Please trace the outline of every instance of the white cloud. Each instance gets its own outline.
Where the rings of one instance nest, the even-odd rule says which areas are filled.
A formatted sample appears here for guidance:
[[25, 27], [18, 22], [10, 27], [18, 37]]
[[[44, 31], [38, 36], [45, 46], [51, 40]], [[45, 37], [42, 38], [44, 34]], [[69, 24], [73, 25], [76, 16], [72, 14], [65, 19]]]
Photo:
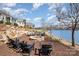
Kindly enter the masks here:
[[5, 10], [11, 14], [12, 16], [21, 18], [25, 18], [26, 13], [30, 12], [26, 9], [21, 8], [17, 9], [13, 9], [9, 7], [4, 7], [1, 9]]
[[16, 9], [14, 12], [14, 16], [21, 18], [25, 18], [26, 15], [29, 11], [28, 10], [23, 8], [18, 8], [20, 9]]
[[50, 17], [49, 15], [48, 20], [51, 20], [56, 16], [54, 15], [51, 16]]
[[21, 8], [16, 10], [15, 9], [15, 13], [19, 15], [20, 14], [24, 14], [22, 13], [30, 12], [26, 9]]
[[36, 22], [39, 22], [42, 18], [41, 17], [37, 17], [33, 20]]
[[7, 7], [6, 7], [2, 8], [2, 9], [10, 12], [11, 10], [11, 8]]
[[47, 5], [50, 7], [47, 9], [51, 10], [54, 9], [58, 7], [62, 7], [63, 5], [63, 3], [52, 3]]
[[60, 23], [58, 20], [55, 16], [56, 15], [52, 15], [48, 17], [46, 23], [50, 25], [56, 25]]
[[14, 10], [12, 8], [8, 7], [3, 7], [2, 10], [4, 10], [8, 12], [11, 16], [14, 14]]
[[2, 10], [4, 10], [8, 12], [12, 15], [14, 15], [14, 12], [15, 10], [9, 7], [3, 7]]
[[37, 9], [41, 6], [45, 4], [41, 3], [33, 3], [33, 7], [32, 10], [36, 10]]
[[50, 7], [48, 9], [50, 10], [54, 8], [55, 7], [57, 6], [53, 3], [47, 5]]
[[2, 6], [8, 7], [12, 7], [16, 6], [16, 3], [3, 3]]
[[37, 17], [33, 19], [33, 21], [35, 25], [35, 27], [41, 27], [41, 22], [42, 18], [41, 17]]
[[[48, 7], [49, 12], [52, 12], [53, 15], [51, 15], [51, 16], [48, 14], [49, 15], [47, 19], [47, 22], [49, 22], [50, 24], [57, 25], [57, 24], [61, 23], [58, 21], [58, 19], [56, 18], [56, 14], [55, 13], [56, 13], [56, 11], [55, 8], [57, 8], [60, 7], [61, 8], [61, 10], [65, 11], [65, 9], [63, 8], [64, 5], [63, 3], [51, 3], [51, 4], [48, 4], [49, 7]], [[62, 8], [63, 8], [63, 9]], [[55, 16], [54, 16], [55, 15]]]

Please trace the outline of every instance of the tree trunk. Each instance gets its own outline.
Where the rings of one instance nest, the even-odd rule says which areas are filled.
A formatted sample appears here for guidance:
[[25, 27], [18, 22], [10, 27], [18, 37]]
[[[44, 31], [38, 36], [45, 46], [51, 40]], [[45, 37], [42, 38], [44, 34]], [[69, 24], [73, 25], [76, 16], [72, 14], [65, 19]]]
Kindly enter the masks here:
[[76, 30], [72, 29], [72, 46], [76, 47], [75, 46], [75, 42], [74, 35], [75, 31]]

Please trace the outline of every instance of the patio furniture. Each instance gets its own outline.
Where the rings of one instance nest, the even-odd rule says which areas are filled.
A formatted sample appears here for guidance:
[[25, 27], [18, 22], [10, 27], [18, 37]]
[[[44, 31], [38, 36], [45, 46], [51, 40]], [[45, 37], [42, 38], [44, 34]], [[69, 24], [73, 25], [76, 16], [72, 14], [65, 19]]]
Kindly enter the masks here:
[[10, 39], [8, 39], [8, 41], [7, 45], [10, 47], [12, 47], [13, 46], [14, 40]]
[[33, 40], [43, 41], [44, 40], [44, 36], [30, 36], [30, 39]]
[[13, 48], [17, 50], [18, 48], [19, 50], [20, 45], [19, 44], [19, 40], [17, 38], [16, 40], [8, 39], [8, 41], [7, 45], [11, 48]]
[[34, 44], [30, 45], [29, 44], [25, 44], [23, 41], [21, 44], [20, 42], [20, 46], [22, 54], [23, 55], [25, 53], [29, 55], [30, 55], [30, 53], [32, 49], [33, 47], [34, 49]]
[[52, 45], [41, 45], [43, 46], [39, 49], [36, 48], [35, 50], [35, 54], [37, 54], [37, 50], [38, 52], [39, 57], [40, 55], [49, 56], [52, 50]]
[[45, 36], [45, 32], [41, 32], [40, 34], [41, 36]]
[[13, 44], [13, 48], [18, 49], [20, 48], [19, 39], [16, 38]]
[[36, 34], [33, 32], [27, 32], [27, 34], [25, 35], [30, 36], [34, 36]]

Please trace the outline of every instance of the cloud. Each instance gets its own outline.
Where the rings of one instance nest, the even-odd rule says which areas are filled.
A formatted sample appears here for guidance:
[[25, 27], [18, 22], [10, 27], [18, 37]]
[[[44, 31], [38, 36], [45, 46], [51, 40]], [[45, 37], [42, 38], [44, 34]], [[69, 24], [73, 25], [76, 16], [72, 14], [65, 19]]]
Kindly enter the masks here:
[[11, 8], [7, 7], [3, 7], [2, 9], [7, 11], [10, 12], [11, 10]]
[[21, 8], [14, 10], [14, 11], [13, 15], [19, 18], [25, 18], [26, 15], [29, 11], [28, 10], [23, 8]]
[[37, 18], [34, 18], [34, 21], [38, 22], [43, 18], [39, 17], [35, 17]]
[[50, 17], [49, 15], [48, 20], [51, 20], [56, 16], [54, 15], [51, 16]]
[[53, 3], [47, 5], [50, 7], [48, 9], [50, 10], [56, 7], [57, 6]]
[[49, 6], [48, 10], [52, 10], [58, 7], [61, 7], [65, 4], [61, 3], [51, 3], [47, 5]]
[[48, 26], [49, 25], [56, 25], [60, 23], [58, 20], [55, 15], [52, 15], [48, 17], [46, 22]]
[[44, 5], [43, 3], [33, 3], [33, 7], [32, 10], [35, 10]]
[[33, 19], [33, 21], [35, 25], [35, 27], [41, 27], [41, 23], [42, 19], [41, 17], [37, 17]]
[[3, 10], [7, 11], [11, 16], [14, 16], [15, 12], [15, 10], [11, 7], [15, 7], [16, 5], [16, 3], [1, 3], [0, 6], [1, 8], [0, 9]]
[[2, 6], [7, 7], [12, 7], [16, 6], [16, 3], [3, 3]]
[[12, 8], [8, 7], [3, 7], [2, 10], [4, 10], [8, 12], [11, 16], [14, 14], [14, 10]]
[[10, 13], [10, 15], [14, 16], [15, 17], [21, 18], [25, 18], [26, 13], [30, 12], [26, 9], [22, 8], [15, 9], [8, 7], [3, 7], [2, 10], [5, 10]]
[[[47, 22], [50, 24], [56, 25], [60, 23], [56, 17], [56, 12], [55, 8], [61, 8], [62, 11], [65, 11], [65, 8], [63, 8], [64, 4], [62, 3], [50, 3], [49, 5], [48, 3], [48, 8], [50, 15], [49, 13], [48, 15]], [[52, 13], [50, 13], [50, 12], [51, 12]], [[51, 16], [51, 14], [52, 14], [52, 15]]]
[[15, 13], [19, 14], [17, 15], [22, 14], [28, 12], [30, 12], [26, 9], [21, 8], [16, 10], [15, 9]]

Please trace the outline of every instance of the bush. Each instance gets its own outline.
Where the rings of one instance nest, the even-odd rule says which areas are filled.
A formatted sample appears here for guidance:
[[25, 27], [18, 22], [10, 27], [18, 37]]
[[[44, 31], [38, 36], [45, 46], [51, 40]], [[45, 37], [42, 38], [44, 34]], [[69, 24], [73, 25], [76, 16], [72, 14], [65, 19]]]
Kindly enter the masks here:
[[14, 23], [14, 26], [18, 26], [18, 24], [16, 23]]
[[10, 25], [11, 25], [11, 22], [5, 22], [5, 24]]
[[0, 24], [3, 24], [3, 20], [2, 21], [1, 19]]

